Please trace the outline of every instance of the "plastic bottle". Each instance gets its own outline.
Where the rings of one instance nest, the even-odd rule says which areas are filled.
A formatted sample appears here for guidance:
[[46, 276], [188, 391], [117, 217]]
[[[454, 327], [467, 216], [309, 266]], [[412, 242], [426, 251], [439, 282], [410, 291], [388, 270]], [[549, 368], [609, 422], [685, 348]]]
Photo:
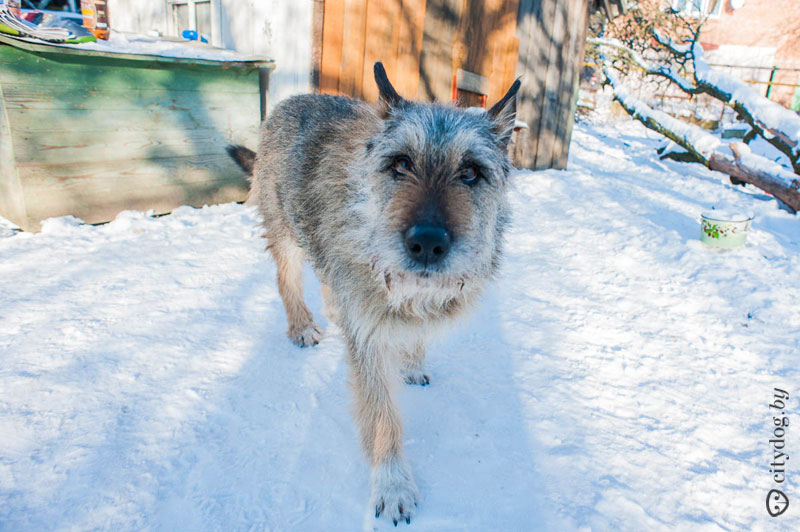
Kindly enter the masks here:
[[110, 31], [107, 0], [81, 0], [81, 12], [83, 16], [83, 26], [90, 30], [97, 38], [101, 39], [108, 40]]

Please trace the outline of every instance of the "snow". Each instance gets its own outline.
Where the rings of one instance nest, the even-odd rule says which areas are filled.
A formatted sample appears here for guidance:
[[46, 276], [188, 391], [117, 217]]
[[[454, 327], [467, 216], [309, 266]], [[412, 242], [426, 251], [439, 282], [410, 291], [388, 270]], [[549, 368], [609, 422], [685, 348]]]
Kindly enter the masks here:
[[707, 220], [710, 220], [726, 222], [741, 222], [752, 221], [754, 216], [752, 214], [739, 212], [728, 209], [724, 208], [715, 208], [702, 212], [701, 216]]
[[[513, 176], [513, 219], [503, 271], [473, 315], [430, 349], [431, 387], [402, 386], [399, 398], [405, 421], [405, 448], [424, 499], [408, 530], [800, 530], [798, 467], [789, 459], [785, 490], [792, 504], [786, 514], [773, 519], [765, 512], [765, 494], [774, 486], [769, 469], [773, 421], [768, 407], [775, 387], [789, 391], [787, 449], [790, 457], [800, 445], [797, 433], [800, 336], [797, 277], [800, 266], [800, 221], [754, 187], [731, 186], [726, 177], [698, 165], [658, 160], [654, 152], [661, 138], [634, 122], [613, 126], [576, 125], [567, 171], [521, 172]], [[322, 318], [319, 286], [306, 271], [307, 300], [327, 332], [319, 347], [298, 349], [285, 337], [286, 321], [253, 208], [229, 204], [196, 209], [184, 207], [165, 217], [125, 211], [109, 224], [89, 227], [72, 218], [49, 220], [40, 234], [16, 233], [0, 241], [0, 530], [32, 530], [394, 530], [390, 522], [368, 515], [368, 472], [349, 411], [350, 398], [341, 335]], [[756, 215], [745, 246], [732, 250], [709, 249], [699, 241], [699, 213], [719, 205]]]
[[695, 42], [692, 47], [695, 80], [699, 83], [715, 87], [724, 93], [731, 96], [729, 100], [731, 104], [739, 103], [760, 127], [764, 129], [766, 135], [778, 135], [792, 150], [794, 154], [800, 156], [800, 115], [760, 95], [745, 83], [724, 72], [709, 67], [704, 58], [704, 52], [699, 42]]
[[665, 46], [674, 52], [679, 54], [683, 54], [687, 53], [691, 51], [691, 42], [687, 42], [678, 44], [670, 37], [666, 36], [661, 32], [657, 29], [654, 29], [653, 32], [655, 39], [661, 44]]
[[147, 55], [191, 59], [199, 59], [215, 61], [267, 61], [266, 58], [248, 55], [232, 50], [215, 47], [195, 41], [175, 41], [133, 33], [113, 31], [107, 41], [100, 39], [95, 42], [75, 44], [62, 44], [46, 43], [56, 46], [111, 53]]
[[1, 217], [0, 218], [0, 238], [8, 236], [13, 236], [18, 230], [19, 232], [19, 227], [15, 224]]
[[621, 83], [615, 71], [610, 66], [602, 70], [613, 87], [616, 99], [631, 113], [633, 118], [640, 119], [650, 124], [654, 123], [660, 126], [661, 131], [668, 132], [674, 135], [671, 140], [681, 139], [685, 147], [690, 148], [705, 161], [709, 161], [713, 154], [751, 173], [760, 173], [762, 179], [782, 188], [790, 188], [796, 190], [800, 187], [799, 176], [778, 163], [752, 151], [747, 144], [740, 142], [723, 143], [721, 139], [707, 132], [699, 127], [677, 119], [661, 111], [652, 109], [648, 105], [632, 96], [625, 86]]
[[800, 188], [800, 176], [776, 162], [768, 159], [752, 151], [749, 145], [742, 142], [734, 142], [729, 145], [730, 152], [738, 154], [737, 162], [741, 167], [746, 168], [766, 174], [777, 183], [792, 188], [796, 190]]
[[640, 117], [645, 120], [650, 120], [662, 125], [691, 147], [702, 157], [707, 161], [722, 143], [720, 139], [698, 127], [675, 118], [661, 111], [652, 109], [644, 103], [632, 96], [625, 86], [621, 83], [615, 71], [610, 66], [603, 70], [613, 87], [615, 95], [623, 106], [634, 111], [634, 118]]
[[646, 73], [659, 75], [667, 78], [675, 83], [685, 92], [692, 94], [699, 88], [713, 87], [725, 95], [730, 105], [739, 104], [752, 118], [754, 123], [761, 129], [766, 138], [778, 137], [795, 158], [800, 157], [800, 115], [760, 95], [744, 82], [722, 71], [712, 68], [707, 64], [700, 40], [679, 44], [654, 29], [654, 35], [657, 41], [679, 56], [691, 57], [694, 68], [694, 77], [697, 87], [683, 77], [671, 66], [662, 65], [654, 69], [638, 54], [618, 41], [606, 39], [589, 39], [588, 42], [598, 45], [610, 46], [625, 51]]
[[[788, 157], [760, 135], [756, 135], [747, 145], [751, 152], [778, 164], [785, 170], [791, 172], [791, 163]], [[723, 143], [729, 145], [737, 142], [741, 142], [741, 139], [733, 138], [723, 139]], [[745, 127], [750, 128], [749, 124], [743, 123], [738, 123]]]

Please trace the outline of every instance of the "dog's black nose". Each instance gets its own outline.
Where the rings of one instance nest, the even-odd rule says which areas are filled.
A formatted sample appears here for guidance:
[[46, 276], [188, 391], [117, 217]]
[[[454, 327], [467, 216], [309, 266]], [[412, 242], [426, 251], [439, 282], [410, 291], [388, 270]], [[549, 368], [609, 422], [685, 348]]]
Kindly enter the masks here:
[[418, 263], [426, 266], [434, 264], [440, 261], [448, 254], [451, 244], [451, 238], [447, 230], [440, 226], [428, 224], [418, 224], [407, 229], [404, 235], [404, 242], [408, 256]]

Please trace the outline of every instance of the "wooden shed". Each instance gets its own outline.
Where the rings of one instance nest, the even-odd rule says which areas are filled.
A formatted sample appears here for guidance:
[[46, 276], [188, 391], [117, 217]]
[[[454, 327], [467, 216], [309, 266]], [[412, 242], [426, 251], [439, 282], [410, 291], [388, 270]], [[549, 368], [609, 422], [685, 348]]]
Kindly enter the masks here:
[[342, 94], [374, 101], [378, 98], [372, 75], [372, 64], [380, 59], [401, 96], [425, 100], [450, 101], [454, 97], [461, 105], [474, 106], [486, 101], [490, 105], [500, 99], [516, 77], [523, 78], [518, 103], [518, 119], [530, 126], [515, 135], [513, 150], [515, 164], [522, 169], [565, 168], [577, 96], [578, 76], [583, 60], [585, 40], [588, 26], [589, 0], [316, 0], [313, 21], [313, 55], [312, 83], [320, 92]]
[[261, 117], [266, 107], [266, 80], [273, 63], [261, 60], [221, 61], [123, 53], [112, 53], [53, 45], [0, 36], [0, 214], [27, 230], [38, 230], [40, 221], [48, 217], [72, 214], [90, 223], [111, 220], [120, 210], [133, 209], [167, 212], [180, 205], [201, 205], [244, 199], [248, 185], [225, 151], [225, 146], [232, 142], [255, 146]]
[[[462, 105], [492, 105], [518, 76], [523, 82], [518, 101], [518, 118], [529, 126], [515, 135], [512, 149], [515, 165], [524, 169], [565, 168], [588, 21], [589, 0], [317, 0], [285, 3], [279, 11], [259, 2], [234, 7], [214, 0], [211, 39], [250, 56], [248, 61], [213, 61], [124, 53], [111, 54], [72, 47], [53, 46], [0, 36], [0, 214], [26, 229], [37, 230], [42, 219], [71, 213], [89, 222], [108, 221], [124, 208], [167, 212], [179, 204], [194, 205], [244, 199], [247, 184], [223, 149], [230, 142], [256, 147], [258, 126], [266, 108], [266, 83], [272, 62], [259, 59], [274, 54], [280, 67], [273, 77], [273, 101], [300, 92], [338, 93], [375, 101], [378, 94], [372, 78], [372, 63], [381, 60], [402, 96], [424, 100], [457, 101]], [[175, 28], [166, 22], [175, 4], [158, 0], [112, 1], [112, 30], [173, 35]]]

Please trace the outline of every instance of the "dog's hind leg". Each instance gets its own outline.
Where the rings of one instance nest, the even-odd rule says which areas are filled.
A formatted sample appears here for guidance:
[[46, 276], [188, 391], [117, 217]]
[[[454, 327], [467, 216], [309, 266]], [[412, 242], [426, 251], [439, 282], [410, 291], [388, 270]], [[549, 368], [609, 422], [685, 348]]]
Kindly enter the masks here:
[[302, 268], [304, 261], [304, 252], [295, 243], [285, 237], [277, 239], [271, 239], [269, 248], [277, 264], [277, 275], [278, 287], [285, 309], [289, 325], [287, 333], [292, 342], [301, 347], [316, 345], [321, 337], [321, 331], [314, 322], [312, 314], [303, 301], [302, 274]]
[[401, 374], [404, 380], [408, 384], [416, 384], [422, 386], [426, 386], [430, 384], [430, 377], [425, 371], [425, 365], [426, 347], [423, 343], [419, 343], [413, 348], [405, 351], [401, 363]]
[[419, 495], [410, 466], [402, 454], [402, 426], [398, 411], [391, 396], [392, 385], [396, 378], [393, 374], [396, 368], [386, 367], [393, 362], [387, 352], [389, 346], [373, 347], [362, 347], [349, 339], [349, 361], [353, 389], [355, 393], [355, 417], [360, 430], [362, 446], [372, 466], [370, 508], [374, 508], [376, 518], [385, 513], [395, 524], [402, 519], [409, 523], [415, 511]]

